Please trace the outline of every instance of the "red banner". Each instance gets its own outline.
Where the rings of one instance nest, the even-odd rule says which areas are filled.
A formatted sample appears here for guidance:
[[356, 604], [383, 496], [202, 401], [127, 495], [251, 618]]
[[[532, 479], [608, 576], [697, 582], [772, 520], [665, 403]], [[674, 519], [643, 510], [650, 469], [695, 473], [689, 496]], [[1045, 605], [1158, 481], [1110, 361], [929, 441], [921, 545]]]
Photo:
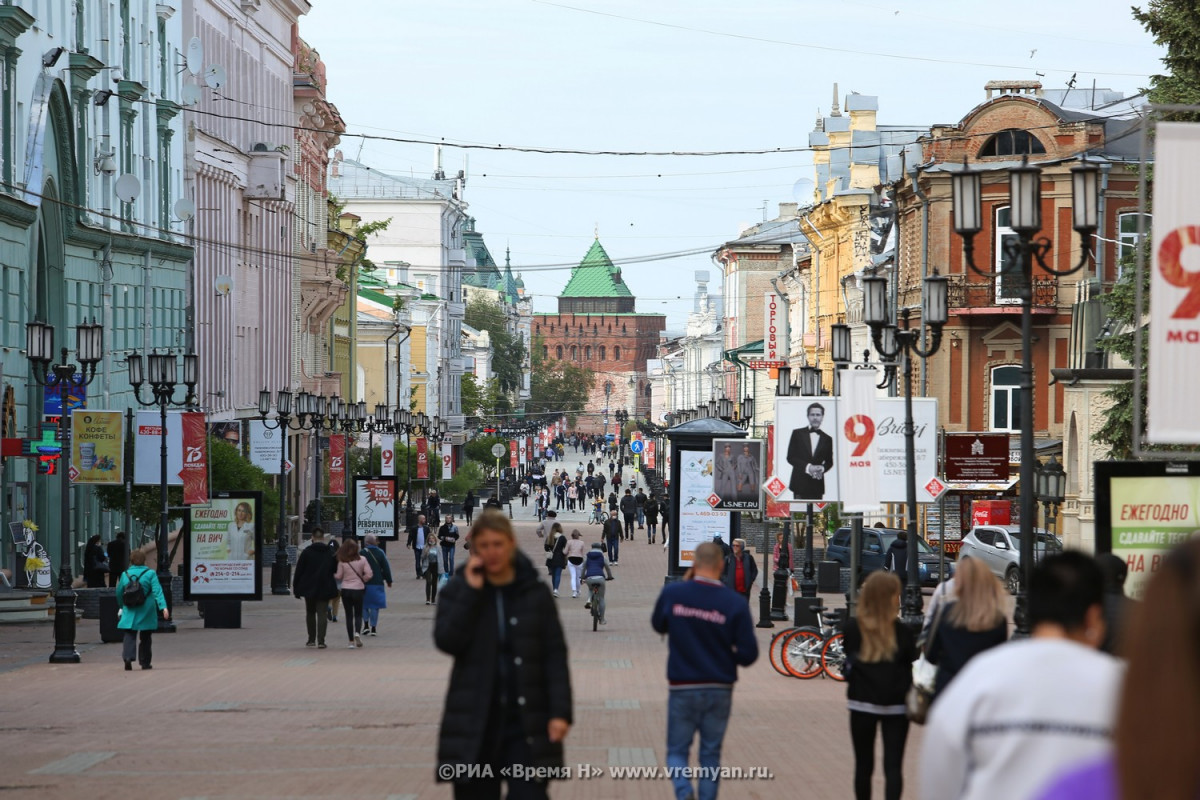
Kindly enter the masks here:
[[510, 467], [514, 469], [518, 468], [518, 444], [516, 440], [511, 440], [509, 444], [510, 454]]
[[330, 438], [329, 459], [329, 482], [328, 495], [346, 495], [346, 475], [345, 438], [341, 436], [334, 436]]
[[[787, 519], [790, 515], [790, 507], [788, 503], [772, 500], [770, 494], [766, 492], [765, 496], [766, 504], [766, 517], [771, 518], [780, 518]], [[775, 437], [773, 424], [768, 424], [767, 429], [767, 454], [766, 461], [768, 472], [774, 463], [774, 447]]]
[[531, 436], [527, 438], [526, 456], [529, 462], [536, 461], [536, 455], [533, 448], [533, 437]]
[[186, 412], [181, 415], [183, 456], [180, 476], [182, 480], [184, 504], [207, 504], [209, 500], [208, 465], [207, 460], [207, 429], [206, 414], [202, 412]]
[[619, 443], [621, 436], [621, 422], [614, 422], [614, 434], [615, 438]]
[[428, 449], [428, 442], [426, 437], [419, 437], [416, 439], [417, 451], [417, 467], [416, 476], [418, 480], [428, 480], [429, 476]]
[[646, 467], [649, 469], [656, 469], [656, 444], [655, 440], [649, 440], [645, 442], [645, 451]]

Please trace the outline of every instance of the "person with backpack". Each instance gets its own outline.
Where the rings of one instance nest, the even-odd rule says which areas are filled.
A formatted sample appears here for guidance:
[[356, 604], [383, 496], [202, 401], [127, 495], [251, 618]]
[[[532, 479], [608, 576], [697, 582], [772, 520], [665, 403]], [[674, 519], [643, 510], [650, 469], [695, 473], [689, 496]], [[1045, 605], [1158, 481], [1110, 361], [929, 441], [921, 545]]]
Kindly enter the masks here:
[[908, 535], [906, 531], [899, 531], [895, 539], [889, 547], [885, 555], [883, 565], [885, 570], [894, 574], [898, 577], [903, 585], [907, 584], [908, 551], [907, 546]]
[[170, 612], [162, 589], [154, 571], [145, 567], [145, 552], [136, 549], [130, 556], [131, 565], [122, 575], [116, 588], [116, 597], [120, 613], [117, 629], [124, 631], [123, 652], [124, 669], [131, 672], [133, 660], [137, 660], [143, 670], [152, 669], [152, 634], [157, 630], [160, 611], [163, 619], [170, 619]]

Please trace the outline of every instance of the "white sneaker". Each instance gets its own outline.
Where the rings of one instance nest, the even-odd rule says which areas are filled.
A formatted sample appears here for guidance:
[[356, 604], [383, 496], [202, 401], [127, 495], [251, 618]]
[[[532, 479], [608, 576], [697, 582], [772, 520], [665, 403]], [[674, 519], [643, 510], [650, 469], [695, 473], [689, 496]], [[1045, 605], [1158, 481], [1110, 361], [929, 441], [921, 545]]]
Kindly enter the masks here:
[[356, 645], [352, 642], [348, 644], [348, 649], [356, 649]]
[[354, 647], [363, 647], [362, 639], [357, 634], [354, 638]]
[[572, 594], [572, 598], [578, 598], [578, 592], [573, 592]]
[[559, 596], [559, 592], [556, 590], [553, 591], [553, 596], [556, 597], [558, 597]]

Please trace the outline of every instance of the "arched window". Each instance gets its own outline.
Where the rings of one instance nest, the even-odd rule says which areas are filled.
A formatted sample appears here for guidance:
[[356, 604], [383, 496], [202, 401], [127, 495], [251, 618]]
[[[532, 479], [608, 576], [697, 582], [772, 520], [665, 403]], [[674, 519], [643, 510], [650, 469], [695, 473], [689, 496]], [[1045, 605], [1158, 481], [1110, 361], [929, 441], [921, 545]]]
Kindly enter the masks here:
[[978, 153], [978, 157], [1046, 154], [1045, 148], [1038, 138], [1027, 131], [1019, 129], [1005, 129], [994, 134], [983, 144]]
[[563, 359], [563, 348], [561, 344], [556, 347], [556, 357], [559, 361]]
[[547, 360], [549, 359], [549, 349], [548, 345], [543, 345], [543, 358]]
[[578, 347], [573, 345], [570, 348], [570, 361], [578, 361]]
[[1019, 385], [1020, 367], [1008, 365], [996, 367], [991, 370], [991, 430], [1013, 432], [1020, 431]]
[[620, 361], [621, 357], [621, 350], [620, 346], [614, 346], [613, 351], [613, 361]]
[[590, 362], [592, 359], [592, 346], [585, 346], [585, 360]]
[[606, 359], [606, 345], [600, 345], [598, 349], [598, 354], [600, 362]]

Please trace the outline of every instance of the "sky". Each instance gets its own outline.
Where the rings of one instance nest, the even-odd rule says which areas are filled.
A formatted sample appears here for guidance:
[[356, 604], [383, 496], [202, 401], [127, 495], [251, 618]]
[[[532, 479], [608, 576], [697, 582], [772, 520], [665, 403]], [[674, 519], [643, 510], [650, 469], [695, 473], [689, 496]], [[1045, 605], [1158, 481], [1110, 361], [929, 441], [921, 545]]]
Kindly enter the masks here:
[[[710, 255], [748, 225], [777, 216], [779, 203], [796, 201], [796, 181], [813, 180], [812, 156], [804, 150], [818, 115], [829, 114], [835, 81], [842, 97], [851, 92], [879, 97], [879, 124], [922, 126], [957, 122], [985, 98], [984, 83], [998, 79], [1040, 80], [1047, 88], [1098, 86], [1136, 94], [1160, 70], [1162, 51], [1132, 18], [1128, 0], [1007, 0], [1003, 4], [973, 0], [824, 0], [720, 0], [312, 0], [313, 10], [300, 21], [300, 34], [324, 58], [329, 96], [349, 126], [339, 148], [345, 156], [392, 174], [431, 176], [436, 142], [442, 142], [445, 172], [467, 171], [464, 199], [493, 255], [501, 265], [507, 246], [538, 311], [555, 311], [555, 298], [596, 236], [621, 269], [643, 312], [667, 314], [668, 330], [681, 333], [693, 304], [694, 272], [706, 269], [717, 292], [721, 272]], [[607, 155], [513, 151], [514, 147], [630, 153]], [[640, 155], [649, 152], [686, 153], [767, 151], [734, 155]]]

